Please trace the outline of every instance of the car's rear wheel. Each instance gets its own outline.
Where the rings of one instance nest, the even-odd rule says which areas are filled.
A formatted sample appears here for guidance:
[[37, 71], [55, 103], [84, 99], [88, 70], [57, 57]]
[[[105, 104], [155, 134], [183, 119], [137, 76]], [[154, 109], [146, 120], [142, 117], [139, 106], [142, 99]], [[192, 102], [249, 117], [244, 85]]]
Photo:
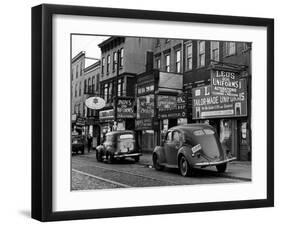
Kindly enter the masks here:
[[220, 173], [224, 173], [225, 172], [227, 167], [227, 163], [225, 163], [223, 164], [217, 165], [216, 167], [218, 172]]
[[185, 177], [190, 176], [192, 176], [192, 170], [186, 158], [184, 158], [186, 157], [182, 155], [181, 157], [180, 155], [179, 162], [179, 166], [180, 174]]
[[134, 156], [134, 161], [137, 162], [139, 162], [140, 158], [141, 157], [137, 156], [135, 158]]
[[155, 169], [161, 171], [159, 170], [163, 170], [164, 167], [160, 165], [159, 159], [157, 154], [153, 154], [153, 160], [152, 158], [153, 162], [153, 166]]

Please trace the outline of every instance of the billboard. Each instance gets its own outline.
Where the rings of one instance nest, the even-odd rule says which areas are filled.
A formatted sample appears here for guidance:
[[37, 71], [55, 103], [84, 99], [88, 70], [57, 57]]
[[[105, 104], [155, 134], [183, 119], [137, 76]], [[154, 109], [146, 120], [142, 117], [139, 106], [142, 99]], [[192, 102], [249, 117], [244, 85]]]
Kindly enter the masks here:
[[154, 117], [154, 94], [149, 94], [151, 95], [146, 95], [137, 97], [137, 118], [150, 118]]
[[242, 80], [239, 79], [238, 74], [237, 72], [228, 71], [222, 70], [211, 70], [211, 93], [214, 95], [220, 95], [235, 96], [237, 97], [241, 92], [242, 84]]
[[194, 88], [192, 90], [192, 118], [195, 119], [218, 118], [225, 117], [238, 117], [247, 116], [247, 94], [246, 79], [239, 79], [240, 86], [237, 90], [235, 95], [219, 94], [214, 94], [210, 91], [212, 91], [211, 85]]
[[135, 114], [134, 113], [134, 102], [132, 98], [118, 97], [117, 102], [117, 118], [134, 118]]

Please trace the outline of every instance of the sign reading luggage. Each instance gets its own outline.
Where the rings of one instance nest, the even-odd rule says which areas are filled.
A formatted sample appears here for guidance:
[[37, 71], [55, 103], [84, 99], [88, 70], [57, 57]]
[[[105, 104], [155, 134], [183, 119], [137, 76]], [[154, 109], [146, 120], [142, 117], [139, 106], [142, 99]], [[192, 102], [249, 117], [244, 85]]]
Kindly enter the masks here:
[[239, 82], [242, 86], [238, 89], [237, 96], [221, 95], [216, 95], [211, 93], [211, 86], [204, 86], [192, 89], [192, 118], [195, 119], [218, 118], [223, 117], [238, 117], [247, 116], [247, 95], [246, 80], [242, 78]]
[[217, 95], [238, 96], [242, 86], [241, 81], [238, 77], [238, 73], [230, 71], [218, 70], [211, 70], [211, 92], [213, 95]]

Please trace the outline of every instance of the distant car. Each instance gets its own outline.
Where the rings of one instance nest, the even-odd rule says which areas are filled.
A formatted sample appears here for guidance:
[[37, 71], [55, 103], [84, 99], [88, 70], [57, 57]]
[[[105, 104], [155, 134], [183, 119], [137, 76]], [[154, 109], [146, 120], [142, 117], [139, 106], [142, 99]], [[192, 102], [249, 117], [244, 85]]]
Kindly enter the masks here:
[[133, 131], [127, 130], [118, 131], [115, 131], [107, 133], [104, 142], [96, 148], [96, 159], [100, 162], [106, 159], [108, 163], [113, 163], [115, 159], [116, 160], [120, 160], [126, 158], [132, 158], [137, 162], [138, 162], [141, 155], [141, 154], [138, 149], [136, 143], [135, 135]]
[[161, 170], [165, 167], [178, 168], [182, 176], [191, 176], [194, 168], [202, 168], [210, 166], [216, 166], [218, 172], [225, 172], [228, 162], [235, 160], [237, 158], [228, 157], [221, 145], [215, 130], [212, 126], [205, 124], [187, 124], [170, 128], [162, 141], [161, 146], [156, 146], [152, 155], [153, 165], [156, 170]]
[[85, 139], [84, 136], [80, 135], [72, 135], [72, 152], [75, 152], [77, 155], [80, 150], [81, 154], [84, 154], [85, 143]]

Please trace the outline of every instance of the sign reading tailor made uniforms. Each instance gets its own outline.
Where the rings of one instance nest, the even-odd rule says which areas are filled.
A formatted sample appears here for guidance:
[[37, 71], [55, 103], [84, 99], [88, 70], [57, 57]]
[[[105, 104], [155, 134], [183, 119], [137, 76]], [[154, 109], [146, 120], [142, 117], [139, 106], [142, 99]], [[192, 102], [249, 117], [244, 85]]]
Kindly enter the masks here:
[[240, 79], [240, 86], [237, 90], [237, 96], [227, 95], [221, 95], [211, 94], [211, 85], [194, 88], [192, 90], [192, 113], [193, 119], [219, 118], [226, 117], [238, 117], [247, 116], [247, 96], [246, 79]]
[[176, 118], [185, 117], [186, 115], [186, 103], [185, 99], [183, 95], [175, 96], [163, 95], [159, 95], [158, 94], [157, 99], [158, 117], [163, 119], [170, 118]]
[[131, 98], [125, 98], [119, 97], [117, 101], [117, 118], [134, 118], [135, 114], [134, 113], [134, 100]]
[[230, 71], [218, 70], [211, 70], [211, 93], [214, 95], [221, 95], [234, 96], [238, 97], [239, 94], [241, 90], [242, 82], [243, 81], [238, 78], [238, 73]]

